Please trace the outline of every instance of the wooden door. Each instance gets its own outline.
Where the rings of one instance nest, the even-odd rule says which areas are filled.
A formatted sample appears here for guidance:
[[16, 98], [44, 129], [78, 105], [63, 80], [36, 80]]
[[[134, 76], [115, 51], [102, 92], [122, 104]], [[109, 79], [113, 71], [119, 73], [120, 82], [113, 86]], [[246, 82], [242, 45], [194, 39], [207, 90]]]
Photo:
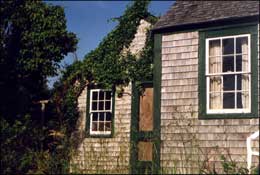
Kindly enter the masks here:
[[153, 110], [154, 106], [153, 101], [153, 87], [152, 83], [143, 83], [141, 90], [133, 84], [132, 108], [131, 135], [131, 168], [133, 174], [157, 174], [159, 165], [159, 157], [158, 152], [160, 147], [158, 143], [158, 137], [155, 132], [157, 127], [154, 119]]

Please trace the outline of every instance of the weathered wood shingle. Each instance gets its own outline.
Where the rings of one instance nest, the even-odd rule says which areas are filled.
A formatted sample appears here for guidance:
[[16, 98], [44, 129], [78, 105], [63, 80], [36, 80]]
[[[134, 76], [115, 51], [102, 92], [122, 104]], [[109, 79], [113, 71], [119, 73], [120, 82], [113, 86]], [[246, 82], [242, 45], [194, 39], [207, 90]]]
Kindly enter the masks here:
[[[93, 138], [83, 137], [79, 142], [78, 148], [75, 152], [70, 162], [70, 172], [75, 173], [108, 174], [129, 174], [130, 146], [130, 133], [131, 111], [131, 83], [129, 86], [125, 87], [123, 96], [119, 98], [116, 95], [115, 102], [114, 129], [114, 134], [112, 138]], [[135, 36], [130, 45], [129, 50], [132, 54], [137, 54], [142, 50], [145, 45], [146, 37], [146, 33], [149, 29], [151, 24], [145, 20], [141, 20]], [[77, 130], [84, 136], [86, 125], [86, 117], [90, 115], [86, 115], [87, 103], [87, 86], [82, 92], [78, 98], [78, 107], [80, 115], [78, 122]]]
[[163, 16], [160, 19], [154, 26], [153, 30], [157, 30], [169, 27], [197, 24], [198, 23], [203, 23], [222, 20], [229, 20], [246, 17], [259, 17], [259, 1], [183, 1], [177, 0], [173, 5], [169, 11]]
[[[161, 167], [164, 174], [168, 173], [173, 174], [192, 174], [201, 173], [200, 170], [205, 169], [204, 164], [215, 165], [215, 170], [219, 173], [223, 173], [221, 155], [228, 156], [237, 163], [237, 167], [246, 167], [246, 158], [247, 153], [246, 144], [246, 138], [251, 134], [259, 129], [259, 119], [224, 119], [198, 120], [199, 116], [199, 93], [198, 89], [199, 85], [198, 75], [199, 45], [199, 32], [197, 30], [187, 32], [167, 33], [162, 35], [162, 51], [161, 55], [162, 65], [161, 71], [162, 75], [161, 84], [161, 123]], [[259, 150], [259, 142], [255, 141], [252, 145], [254, 150]], [[260, 163], [258, 157], [254, 157], [253, 162], [254, 166]], [[259, 56], [258, 56], [258, 62], [260, 66]]]

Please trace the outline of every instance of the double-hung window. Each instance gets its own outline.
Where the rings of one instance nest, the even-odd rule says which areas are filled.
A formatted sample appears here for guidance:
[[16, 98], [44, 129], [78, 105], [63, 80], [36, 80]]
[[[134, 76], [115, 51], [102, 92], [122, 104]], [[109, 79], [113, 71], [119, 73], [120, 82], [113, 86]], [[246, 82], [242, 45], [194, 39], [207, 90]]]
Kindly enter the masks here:
[[113, 99], [112, 93], [110, 90], [96, 89], [91, 89], [90, 92], [89, 117], [90, 115], [90, 135], [110, 135], [112, 131], [112, 97]]
[[250, 35], [246, 34], [247, 35], [238, 35], [221, 37], [206, 39], [206, 70], [207, 92], [207, 113], [249, 113], [251, 108], [250, 100], [251, 98], [251, 68], [250, 63]]
[[258, 68], [259, 62], [257, 42], [258, 36], [257, 25], [252, 24], [252, 25], [237, 27], [224, 27], [220, 29], [212, 29], [200, 31], [199, 50], [199, 117], [203, 119], [230, 118], [244, 118], [258, 117], [258, 96], [259, 90], [258, 81]]

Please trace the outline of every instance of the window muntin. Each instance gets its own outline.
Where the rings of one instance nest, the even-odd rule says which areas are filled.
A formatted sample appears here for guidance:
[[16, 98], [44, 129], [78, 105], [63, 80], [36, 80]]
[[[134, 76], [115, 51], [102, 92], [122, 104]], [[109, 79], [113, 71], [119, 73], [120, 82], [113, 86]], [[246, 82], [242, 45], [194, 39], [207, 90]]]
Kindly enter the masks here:
[[251, 112], [251, 106], [250, 102], [251, 96], [250, 85], [251, 81], [250, 58], [250, 34], [244, 35], [239, 35], [206, 39], [206, 70], [207, 92], [207, 113], [247, 113]]
[[107, 135], [111, 134], [112, 126], [112, 92], [109, 90], [97, 89], [93, 89], [91, 90], [90, 91], [90, 111], [89, 109], [90, 117], [90, 134], [93, 135]]

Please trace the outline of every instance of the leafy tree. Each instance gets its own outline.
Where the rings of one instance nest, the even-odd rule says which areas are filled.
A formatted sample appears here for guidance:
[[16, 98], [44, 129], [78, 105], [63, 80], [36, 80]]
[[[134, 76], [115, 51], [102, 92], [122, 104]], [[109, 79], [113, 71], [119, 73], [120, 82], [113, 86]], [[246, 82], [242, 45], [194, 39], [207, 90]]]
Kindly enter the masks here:
[[[33, 103], [49, 96], [49, 90], [47, 89], [46, 80], [48, 76], [56, 75], [59, 67], [59, 63], [67, 53], [75, 51], [77, 42], [75, 34], [68, 32], [66, 28], [66, 21], [63, 8], [46, 4], [40, 1], [34, 1], [16, 0], [10, 1], [0, 1], [0, 98], [0, 141], [1, 147], [0, 174], [4, 174], [47, 173], [56, 166], [58, 161], [52, 161], [48, 147], [48, 144], [53, 142], [48, 140], [49, 128], [43, 127], [40, 121], [41, 115], [40, 106]], [[55, 170], [60, 169], [60, 166]]]
[[[127, 8], [124, 14], [120, 17], [115, 19], [118, 23], [117, 27], [106, 36], [97, 48], [85, 56], [84, 61], [78, 61], [68, 67], [63, 73], [60, 81], [55, 84], [51, 100], [47, 107], [46, 115], [48, 122], [48, 128], [43, 130], [59, 138], [51, 138], [55, 141], [45, 141], [50, 138], [45, 134], [40, 140], [39, 127], [35, 121], [40, 113], [31, 103], [48, 95], [46, 89], [46, 77], [55, 75], [57, 70], [59, 61], [69, 52], [75, 50], [75, 46], [77, 42], [75, 35], [66, 31], [66, 28], [63, 9], [56, 6], [50, 6], [38, 1], [34, 2], [22, 1], [1, 1], [0, 22], [1, 32], [0, 85], [0, 94], [3, 98], [0, 104], [0, 114], [6, 118], [21, 116], [24, 120], [16, 121], [11, 124], [5, 120], [1, 120], [1, 148], [4, 144], [6, 148], [1, 150], [10, 155], [1, 160], [1, 164], [5, 167], [0, 173], [11, 173], [15, 174], [28, 173], [63, 173], [68, 171], [68, 164], [72, 148], [71, 139], [71, 132], [75, 130], [75, 125], [78, 116], [77, 105], [77, 98], [81, 91], [87, 83], [97, 83], [107, 88], [124, 85], [131, 81], [138, 81], [152, 79], [152, 41], [149, 37], [139, 59], [129, 53], [122, 55], [122, 49], [128, 48], [135, 34], [141, 19], [145, 19], [153, 23], [157, 19], [146, 10], [150, 1], [134, 1]], [[52, 146], [46, 149], [40, 149], [35, 145], [25, 143], [42, 143], [43, 138], [45, 143]], [[33, 109], [29, 112], [33, 115], [23, 115], [28, 111], [29, 107]], [[7, 133], [7, 137], [3, 137], [2, 133]], [[17, 149], [18, 145], [22, 146]]]
[[57, 74], [57, 68], [59, 67], [59, 63], [67, 53], [75, 51], [77, 42], [75, 34], [67, 31], [66, 26], [66, 21], [63, 8], [56, 6], [48, 5], [40, 1], [35, 1], [16, 0], [12, 1], [1, 1], [0, 4], [0, 41], [1, 45], [0, 48], [1, 55], [0, 62], [0, 94], [1, 98], [0, 105], [0, 113], [10, 117], [16, 117], [16, 115], [23, 115], [28, 109], [30, 103], [46, 96], [46, 80], [47, 76], [53, 76]]

